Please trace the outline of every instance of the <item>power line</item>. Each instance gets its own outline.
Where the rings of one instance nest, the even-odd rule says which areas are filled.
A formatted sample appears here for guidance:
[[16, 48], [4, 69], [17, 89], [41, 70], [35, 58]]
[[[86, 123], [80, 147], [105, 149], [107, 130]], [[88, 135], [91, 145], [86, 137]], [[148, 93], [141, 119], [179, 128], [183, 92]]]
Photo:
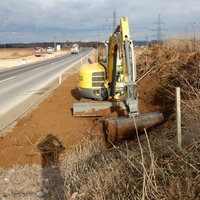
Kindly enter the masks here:
[[107, 17], [106, 20], [107, 22], [109, 19], [113, 19], [113, 25], [112, 23], [113, 28], [113, 32], [114, 32], [117, 26], [117, 18], [120, 18], [118, 17], [117, 16], [117, 12], [115, 11], [113, 11], [113, 16], [111, 17]]
[[185, 30], [186, 38], [189, 39], [189, 32], [191, 32], [194, 40], [196, 40], [196, 36], [195, 27], [196, 23], [194, 22], [190, 22], [192, 23], [187, 23], [185, 26]]
[[162, 28], [162, 24], [166, 24], [165, 23], [161, 21], [160, 14], [158, 16], [158, 21], [159, 22], [153, 23], [157, 25], [157, 28], [152, 30], [152, 31], [156, 31], [157, 33], [156, 34], [157, 40], [157, 44], [161, 44], [162, 40], [162, 36], [166, 36], [161, 33], [163, 32], [161, 31], [166, 30], [168, 29], [164, 29]]
[[113, 13], [113, 32], [114, 32], [117, 25], [117, 14], [115, 10]]

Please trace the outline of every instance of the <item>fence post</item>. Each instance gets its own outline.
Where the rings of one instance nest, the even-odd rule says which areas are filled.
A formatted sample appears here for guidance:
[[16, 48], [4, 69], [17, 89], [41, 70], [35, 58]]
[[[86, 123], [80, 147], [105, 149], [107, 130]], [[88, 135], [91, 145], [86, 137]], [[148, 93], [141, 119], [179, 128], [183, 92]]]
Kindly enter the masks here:
[[177, 132], [177, 137], [178, 147], [181, 148], [182, 139], [181, 132], [181, 100], [180, 91], [180, 87], [176, 87], [176, 116]]

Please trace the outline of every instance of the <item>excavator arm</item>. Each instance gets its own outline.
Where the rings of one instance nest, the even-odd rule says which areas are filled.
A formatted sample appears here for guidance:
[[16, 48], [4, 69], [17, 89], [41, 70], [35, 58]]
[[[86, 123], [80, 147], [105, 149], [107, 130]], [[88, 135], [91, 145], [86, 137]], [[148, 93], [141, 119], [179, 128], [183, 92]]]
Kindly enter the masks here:
[[[120, 23], [120, 24], [116, 29], [114, 33], [110, 36], [109, 43], [109, 47], [108, 78], [108, 82], [110, 86], [110, 94], [109, 99], [117, 99], [116, 89], [118, 86], [122, 88], [123, 88], [124, 97], [124, 101], [127, 107], [129, 114], [137, 115], [138, 111], [138, 103], [136, 92], [136, 71], [134, 51], [133, 44], [130, 38], [128, 22], [128, 18], [121, 18]], [[123, 81], [117, 81], [117, 72], [118, 62], [121, 61], [121, 68], [122, 68], [120, 76], [122, 75], [123, 77]]]

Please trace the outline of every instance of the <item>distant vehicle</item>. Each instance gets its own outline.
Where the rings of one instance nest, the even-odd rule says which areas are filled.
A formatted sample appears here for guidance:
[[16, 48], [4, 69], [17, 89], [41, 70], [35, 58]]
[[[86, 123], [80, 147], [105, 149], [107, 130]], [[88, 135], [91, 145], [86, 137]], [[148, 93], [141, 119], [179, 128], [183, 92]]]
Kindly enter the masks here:
[[52, 54], [54, 52], [54, 48], [52, 47], [48, 47], [47, 49], [47, 53], [50, 54]]
[[71, 50], [71, 54], [78, 54], [79, 52], [79, 45], [77, 44], [73, 44]]
[[43, 52], [43, 47], [35, 47], [34, 51], [34, 55], [37, 56], [42, 56]]

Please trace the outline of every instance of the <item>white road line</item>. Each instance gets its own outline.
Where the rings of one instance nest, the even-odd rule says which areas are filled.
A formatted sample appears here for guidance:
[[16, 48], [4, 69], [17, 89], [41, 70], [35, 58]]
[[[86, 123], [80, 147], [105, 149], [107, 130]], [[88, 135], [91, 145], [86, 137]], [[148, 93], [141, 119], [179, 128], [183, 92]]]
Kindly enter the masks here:
[[36, 71], [40, 69], [41, 68], [43, 67], [39, 67], [34, 69], [31, 71]]
[[16, 77], [17, 76], [13, 76], [13, 77], [8, 78], [0, 81], [0, 83], [10, 80]]

